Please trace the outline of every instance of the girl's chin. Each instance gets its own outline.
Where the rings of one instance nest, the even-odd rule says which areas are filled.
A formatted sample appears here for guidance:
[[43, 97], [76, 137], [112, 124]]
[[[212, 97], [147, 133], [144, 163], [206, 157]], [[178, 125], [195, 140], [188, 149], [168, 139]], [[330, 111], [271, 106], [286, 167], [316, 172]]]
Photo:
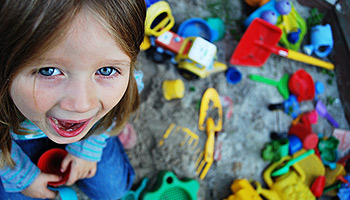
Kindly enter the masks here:
[[67, 144], [76, 142], [83, 138], [86, 134], [80, 134], [74, 137], [67, 138], [58, 136], [54, 136], [50, 134], [51, 135], [47, 135], [48, 138], [54, 142], [58, 144]]

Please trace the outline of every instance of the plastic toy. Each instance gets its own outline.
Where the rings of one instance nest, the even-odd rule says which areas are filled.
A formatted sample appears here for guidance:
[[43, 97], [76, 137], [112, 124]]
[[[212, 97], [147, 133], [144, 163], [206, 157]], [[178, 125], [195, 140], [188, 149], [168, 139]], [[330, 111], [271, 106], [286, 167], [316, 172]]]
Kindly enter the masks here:
[[345, 178], [343, 179], [346, 179], [347, 183], [344, 184], [343, 182], [341, 185], [341, 189], [340, 187], [337, 195], [338, 196], [340, 200], [346, 200], [350, 199], [350, 186], [349, 184], [350, 180], [350, 176], [348, 175], [347, 175], [343, 177]]
[[145, 34], [144, 39], [140, 47], [141, 50], [147, 50], [151, 48], [152, 44], [151, 38], [160, 36], [162, 34], [167, 31], [168, 31], [174, 26], [175, 22], [173, 15], [172, 17], [171, 9], [169, 5], [166, 1], [156, 0], [146, 0], [147, 11], [146, 15], [145, 24]]
[[339, 155], [340, 158], [347, 156], [345, 155], [349, 155], [348, 153], [350, 149], [350, 131], [348, 130], [336, 128], [333, 131], [332, 136], [337, 138], [339, 141], [338, 149]]
[[240, 82], [242, 78], [242, 74], [234, 67], [229, 67], [226, 72], [226, 79], [228, 82], [228, 83], [232, 84], [236, 84]]
[[74, 189], [73, 189], [70, 187], [65, 186], [61, 187], [54, 187], [48, 186], [49, 189], [54, 191], [58, 191], [58, 194], [61, 200], [78, 200], [78, 198], [77, 194]]
[[270, 0], [245, 0], [245, 2], [249, 5], [253, 7], [259, 7], [263, 5], [269, 1]]
[[257, 192], [249, 182], [245, 179], [236, 179], [231, 186], [231, 190], [234, 194], [231, 195], [226, 199], [223, 200], [262, 200], [262, 199]]
[[[310, 155], [302, 160], [298, 162], [293, 165], [293, 168], [297, 167], [301, 170], [302, 170], [305, 175], [305, 179], [304, 181], [305, 185], [311, 187], [315, 180], [320, 176], [325, 176], [325, 173], [326, 169], [318, 155], [317, 156], [316, 151], [315, 149], [315, 153]], [[307, 151], [306, 149], [301, 149], [300, 151], [296, 152], [291, 156], [293, 157], [297, 157]]]
[[61, 164], [68, 152], [66, 150], [58, 148], [54, 148], [47, 151], [43, 154], [40, 157], [37, 164], [38, 168], [43, 172], [54, 174], [58, 175], [62, 177], [60, 181], [56, 182], [48, 182], [49, 187], [50, 186], [57, 187], [63, 185], [68, 181], [70, 173], [70, 164], [68, 167], [66, 171], [65, 172], [61, 172]]
[[277, 81], [263, 77], [264, 76], [255, 75], [251, 75], [248, 77], [252, 80], [264, 83], [271, 85], [276, 86], [278, 90], [285, 100], [289, 98], [289, 91], [288, 86], [289, 76], [290, 75], [286, 74], [278, 81]]
[[288, 156], [289, 152], [289, 140], [287, 139], [282, 139], [278, 140], [273, 140], [265, 146], [264, 151], [263, 149], [262, 156], [264, 160], [267, 160], [273, 162], [279, 161], [279, 160], [285, 156]]
[[266, 11], [265, 11], [261, 14], [261, 18], [266, 21], [270, 23], [275, 25], [276, 24], [278, 19], [277, 20], [277, 16], [275, 12], [268, 10]]
[[289, 170], [287, 174], [277, 177], [273, 180], [271, 176], [271, 173], [280, 167], [286, 161], [290, 160], [289, 156], [282, 158], [279, 162], [272, 163], [263, 173], [263, 177], [270, 190], [263, 189], [259, 184], [257, 189], [258, 193], [264, 197], [269, 200], [315, 200], [315, 197], [310, 190], [309, 187], [304, 184], [305, 176], [304, 172], [297, 165], [293, 165], [293, 168]]
[[154, 1], [150, 3], [152, 3], [147, 9], [146, 17], [145, 22], [145, 34], [149, 36], [154, 36], [158, 37], [159, 36], [163, 33], [169, 30], [174, 26], [175, 22], [173, 15], [172, 17], [171, 9], [169, 5], [166, 1]]
[[289, 154], [292, 155], [296, 152], [302, 149], [302, 145], [303, 146], [301, 141], [297, 136], [293, 135], [289, 135], [288, 137], [289, 143]]
[[184, 78], [189, 79], [193, 79], [204, 78], [210, 74], [224, 71], [227, 69], [227, 65], [223, 63], [219, 62], [215, 60], [216, 56], [217, 48], [214, 44], [200, 37], [190, 37], [184, 38], [170, 31], [168, 31], [156, 38], [155, 43], [157, 46], [162, 48], [166, 52], [174, 57], [174, 62], [178, 64], [178, 69], [180, 73]]
[[306, 54], [310, 55], [314, 52], [317, 56], [322, 58], [328, 56], [331, 52], [332, 51], [334, 42], [333, 39], [331, 26], [328, 24], [324, 25], [317, 25], [311, 28], [311, 43], [310, 45], [306, 45], [302, 48]]
[[314, 124], [316, 124], [318, 120], [318, 115], [316, 110], [314, 110], [300, 114], [297, 118], [292, 121], [292, 125], [294, 125], [301, 122], [302, 123], [309, 125]]
[[[203, 95], [200, 108], [199, 120], [198, 125], [198, 129], [202, 131], [206, 129], [207, 133], [207, 139], [205, 147], [205, 152], [200, 155], [196, 164], [197, 169], [196, 173], [200, 176], [200, 179], [203, 179], [206, 175], [212, 164], [214, 159], [213, 156], [214, 152], [215, 136], [215, 132], [221, 131], [222, 127], [222, 108], [220, 100], [220, 96], [214, 88], [208, 88]], [[217, 115], [214, 116], [210, 113], [213, 109], [217, 109]], [[217, 123], [215, 123], [213, 118], [217, 118]], [[212, 101], [212, 107], [209, 107]], [[206, 123], [206, 126], [203, 124]]]
[[260, 18], [270, 23], [279, 27], [282, 31], [282, 35], [280, 39], [281, 44], [285, 47], [292, 50], [297, 51], [299, 50], [302, 41], [305, 35], [307, 30], [307, 26], [305, 21], [298, 13], [294, 8], [290, 1], [286, 0], [270, 0], [270, 1], [254, 11], [253, 13], [249, 15], [247, 19], [244, 22], [244, 24], [247, 28], [253, 20], [257, 18]]
[[176, 200], [180, 199], [187, 200], [195, 200], [197, 199], [197, 195], [199, 188], [199, 184], [196, 180], [192, 179], [187, 179], [182, 181], [177, 178], [174, 173], [168, 171], [164, 171], [158, 174], [157, 184], [155, 188], [155, 190], [150, 191], [146, 191], [142, 196], [142, 200], [165, 200], [163, 199], [172, 200]]
[[167, 80], [163, 81], [162, 87], [163, 95], [166, 100], [179, 99], [183, 98], [185, 93], [185, 87], [183, 81], [180, 79], [176, 79], [178, 80]]
[[121, 199], [122, 200], [139, 200], [140, 197], [142, 192], [145, 190], [147, 185], [149, 181], [149, 180], [147, 177], [143, 179], [140, 186], [134, 191], [133, 190], [129, 190]]
[[177, 34], [185, 38], [188, 37], [200, 37], [212, 42], [214, 41], [214, 38], [211, 30], [209, 25], [204, 19], [198, 18], [190, 18], [181, 23], [178, 29]]
[[[333, 170], [327, 167], [326, 170], [325, 176], [326, 178], [326, 185], [325, 183], [326, 188], [327, 188], [332, 185], [336, 183], [337, 183], [338, 179], [339, 176], [343, 176], [347, 174], [346, 173], [345, 169], [343, 165], [337, 163], [336, 166], [335, 170], [334, 168]], [[335, 196], [337, 193], [337, 191], [331, 190], [326, 192], [327, 195]]]
[[296, 157], [292, 158], [286, 162], [283, 166], [277, 169], [271, 173], [271, 176], [280, 176], [285, 174], [288, 173], [290, 167], [296, 163], [302, 160], [315, 152], [313, 149], [311, 149], [300, 155]]
[[306, 124], [302, 123], [297, 123], [299, 124], [292, 125], [289, 130], [288, 134], [296, 135], [302, 142], [303, 144], [303, 148], [308, 149], [314, 149], [317, 145], [319, 140], [317, 134], [313, 133], [311, 126], [311, 125]]
[[317, 98], [318, 94], [319, 95], [323, 93], [325, 89], [325, 87], [323, 83], [319, 81], [316, 81], [315, 84], [315, 101], [319, 100]]
[[296, 95], [298, 102], [300, 102], [306, 100], [313, 100], [315, 96], [315, 86], [312, 78], [310, 74], [308, 73], [303, 69], [298, 69], [291, 77], [289, 80], [288, 85], [290, 91], [295, 95]]
[[249, 26], [242, 37], [230, 59], [230, 64], [235, 65], [250, 66], [257, 67], [261, 67], [266, 62], [272, 52], [280, 56], [299, 61], [324, 68], [329, 70], [333, 70], [334, 66], [333, 64], [298, 52], [277, 46], [277, 44], [281, 37], [282, 33], [281, 29], [259, 18], [255, 18]]
[[319, 149], [321, 158], [323, 162], [327, 167], [328, 165], [330, 169], [335, 169], [336, 167], [336, 163], [338, 159], [338, 154], [337, 149], [339, 142], [339, 140], [332, 136], [326, 139], [324, 138], [319, 139], [318, 148]]
[[317, 112], [320, 116], [325, 118], [336, 128], [340, 127], [339, 126], [339, 125], [333, 117], [329, 114], [325, 105], [319, 100], [318, 100], [316, 104], [316, 107], [315, 108]]
[[325, 182], [326, 180], [325, 176], [319, 176], [313, 183], [310, 189], [311, 189], [312, 193], [316, 196], [315, 197], [319, 198], [321, 197], [325, 186]]
[[178, 64], [178, 68], [182, 76], [188, 79], [203, 78], [213, 73], [221, 72], [227, 70], [227, 65], [223, 63], [219, 62], [215, 60], [217, 48], [214, 44], [200, 37], [187, 37], [184, 41], [178, 53], [175, 58], [175, 60]]
[[281, 110], [288, 115], [289, 115], [294, 119], [298, 117], [301, 113], [300, 107], [296, 97], [295, 95], [291, 94], [287, 100], [281, 103], [274, 104], [270, 104], [268, 105], [268, 109], [272, 111], [277, 110]]
[[219, 18], [209, 18], [205, 20], [208, 24], [211, 30], [212, 38], [213, 38], [212, 41], [215, 42], [220, 40], [224, 37], [225, 33], [225, 25], [223, 21]]

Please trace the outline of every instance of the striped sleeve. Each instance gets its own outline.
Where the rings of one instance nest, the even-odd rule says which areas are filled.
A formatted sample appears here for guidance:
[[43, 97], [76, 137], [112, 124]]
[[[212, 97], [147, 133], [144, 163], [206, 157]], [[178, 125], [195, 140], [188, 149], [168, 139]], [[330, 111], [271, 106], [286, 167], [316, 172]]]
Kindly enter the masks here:
[[84, 140], [69, 144], [66, 146], [66, 150], [71, 154], [80, 158], [90, 161], [97, 162], [101, 160], [103, 149], [106, 145], [106, 141], [109, 137], [108, 133], [103, 133], [105, 134], [91, 136]]
[[12, 169], [8, 166], [2, 169], [0, 169], [0, 174], [2, 183], [6, 192], [19, 192], [23, 190], [33, 183], [33, 182], [37, 177], [40, 173], [40, 170], [30, 159], [22, 150], [17, 144], [16, 142], [12, 141], [11, 157], [15, 162], [16, 164], [14, 168]]

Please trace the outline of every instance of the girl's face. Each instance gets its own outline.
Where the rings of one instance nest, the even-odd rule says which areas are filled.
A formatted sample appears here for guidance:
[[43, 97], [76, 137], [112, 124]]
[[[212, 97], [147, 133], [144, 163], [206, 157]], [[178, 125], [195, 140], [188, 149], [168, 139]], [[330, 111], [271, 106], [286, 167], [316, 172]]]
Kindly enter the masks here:
[[86, 12], [81, 12], [74, 18], [66, 36], [56, 46], [40, 57], [35, 59], [27, 65], [17, 74], [12, 83], [10, 90], [11, 96], [15, 104], [24, 116], [35, 124], [52, 140], [57, 143], [71, 143], [77, 141], [86, 135], [93, 125], [111, 110], [120, 100], [126, 91], [129, 79], [130, 67], [130, 59], [116, 43], [112, 36], [103, 28], [104, 27]]

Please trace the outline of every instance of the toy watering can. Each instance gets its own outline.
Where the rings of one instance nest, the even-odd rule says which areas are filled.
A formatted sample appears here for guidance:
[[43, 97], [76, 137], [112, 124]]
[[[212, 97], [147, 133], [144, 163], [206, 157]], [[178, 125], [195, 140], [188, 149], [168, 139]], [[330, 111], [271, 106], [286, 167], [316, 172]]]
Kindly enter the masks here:
[[238, 179], [234, 181], [234, 182], [231, 186], [231, 191], [235, 194], [230, 195], [227, 199], [223, 199], [226, 200], [262, 200], [262, 199], [252, 185], [245, 179]]
[[318, 57], [325, 57], [329, 55], [332, 50], [334, 41], [333, 40], [331, 25], [327, 24], [325, 25], [319, 25], [312, 27], [311, 32], [311, 44], [309, 45], [304, 46], [303, 49], [304, 50], [306, 54], [310, 55], [314, 52]]
[[258, 184], [257, 192], [263, 196], [267, 199], [272, 200], [315, 200], [316, 198], [312, 193], [308, 186], [306, 186], [304, 182], [305, 178], [305, 174], [304, 174], [303, 170], [296, 165], [293, 165], [293, 168], [283, 175], [278, 177], [273, 180], [270, 174], [281, 166], [283, 162], [287, 161], [291, 158], [288, 156], [281, 159], [283, 160], [274, 163], [265, 170], [263, 174], [264, 179], [270, 190], [264, 189]]

